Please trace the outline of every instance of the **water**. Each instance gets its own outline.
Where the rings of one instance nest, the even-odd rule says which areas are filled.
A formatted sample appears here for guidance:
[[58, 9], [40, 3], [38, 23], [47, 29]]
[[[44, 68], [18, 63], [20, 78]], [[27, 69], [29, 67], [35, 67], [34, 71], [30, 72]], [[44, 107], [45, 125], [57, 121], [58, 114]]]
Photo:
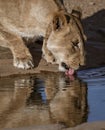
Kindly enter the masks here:
[[21, 77], [11, 78], [6, 78], [0, 79], [0, 128], [26, 127], [28, 126], [37, 125], [55, 124], [58, 123], [63, 124], [68, 127], [75, 126], [84, 122], [89, 122], [94, 121], [105, 120], [105, 68], [103, 67], [104, 68], [93, 69], [81, 71], [78, 72], [78, 79], [76, 76], [73, 81], [66, 77], [62, 74], [54, 73], [45, 73], [37, 74], [34, 76]]
[[87, 97], [89, 109], [88, 118], [87, 120], [88, 122], [95, 121], [105, 120], [105, 67], [101, 67], [101, 68], [92, 69], [79, 72], [78, 71], [78, 75], [82, 80], [83, 81], [87, 83], [88, 93]]

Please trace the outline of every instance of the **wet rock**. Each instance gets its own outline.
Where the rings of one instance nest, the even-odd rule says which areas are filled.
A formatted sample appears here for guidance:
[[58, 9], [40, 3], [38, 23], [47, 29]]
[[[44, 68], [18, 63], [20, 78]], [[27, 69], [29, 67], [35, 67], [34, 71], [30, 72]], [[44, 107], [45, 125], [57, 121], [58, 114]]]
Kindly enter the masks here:
[[2, 129], [5, 130], [61, 130], [65, 127], [63, 125], [55, 124], [49, 124], [51, 125], [40, 126], [36, 126], [28, 127], [20, 128], [6, 129]]
[[75, 127], [73, 128], [63, 129], [66, 130], [105, 130], [105, 121], [101, 121], [103, 122], [99, 122], [85, 123], [83, 124]]

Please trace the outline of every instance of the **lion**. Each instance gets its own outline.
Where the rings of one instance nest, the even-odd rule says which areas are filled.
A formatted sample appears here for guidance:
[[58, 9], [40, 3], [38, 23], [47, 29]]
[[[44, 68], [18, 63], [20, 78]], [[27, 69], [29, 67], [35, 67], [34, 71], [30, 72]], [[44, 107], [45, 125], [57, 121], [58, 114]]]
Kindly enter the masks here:
[[44, 38], [42, 50], [43, 54], [43, 58], [48, 62], [59, 65], [59, 71], [66, 71], [69, 73], [74, 73], [74, 71], [78, 69], [80, 65], [84, 65], [85, 64], [84, 37], [84, 33], [83, 28], [81, 22], [81, 12], [77, 10], [72, 10], [71, 14], [67, 12], [65, 8], [59, 0], [27, 0], [0, 0], [0, 46], [7, 47], [10, 49], [13, 55], [13, 65], [18, 68], [25, 69], [30, 69], [34, 67], [33, 59], [31, 54], [30, 54], [29, 50], [23, 40], [23, 38], [36, 38], [40, 36], [43, 36]]

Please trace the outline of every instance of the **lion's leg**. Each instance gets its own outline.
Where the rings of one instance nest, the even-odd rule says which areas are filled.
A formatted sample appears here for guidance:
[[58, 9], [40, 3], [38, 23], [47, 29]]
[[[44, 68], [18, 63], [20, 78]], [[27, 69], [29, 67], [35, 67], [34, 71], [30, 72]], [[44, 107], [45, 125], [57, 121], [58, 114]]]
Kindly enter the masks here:
[[47, 45], [47, 41], [49, 37], [51, 30], [51, 26], [49, 25], [47, 29], [45, 37], [43, 43], [42, 50], [43, 54], [43, 58], [49, 63], [55, 64], [56, 60], [51, 52], [48, 50]]
[[18, 36], [7, 32], [2, 31], [1, 33], [0, 31], [1, 36], [0, 34], [0, 45], [5, 46], [3, 47], [8, 47], [12, 52], [14, 60], [13, 61], [13, 65], [18, 68], [27, 69], [32, 68], [34, 67], [32, 57], [28, 49], [25, 45], [22, 39], [20, 39], [22, 38]]
[[45, 39], [44, 38], [42, 50], [43, 54], [43, 58], [49, 63], [55, 64], [56, 62], [56, 60], [51, 52], [48, 50], [47, 45], [47, 40]]

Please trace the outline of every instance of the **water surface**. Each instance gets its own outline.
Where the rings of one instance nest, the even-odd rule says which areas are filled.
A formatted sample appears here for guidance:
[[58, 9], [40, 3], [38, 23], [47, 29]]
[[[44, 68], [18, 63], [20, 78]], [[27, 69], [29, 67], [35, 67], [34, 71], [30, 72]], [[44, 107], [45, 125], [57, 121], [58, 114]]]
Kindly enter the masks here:
[[87, 96], [89, 111], [88, 115], [87, 122], [96, 121], [101, 121], [105, 120], [105, 67], [100, 67], [102, 68], [91, 69], [83, 71], [78, 72], [78, 75], [82, 80], [83, 81], [87, 83], [88, 92]]
[[37, 74], [34, 76], [21, 77], [11, 78], [4, 78], [0, 79], [0, 128], [4, 128], [25, 127], [35, 125], [39, 125], [56, 124], [58, 123], [63, 124], [68, 127], [75, 126], [84, 122], [89, 122], [94, 121], [105, 120], [105, 68], [103, 67], [104, 68], [93, 69], [81, 71], [78, 71], [78, 77], [75, 77], [74, 80], [69, 79], [69, 78], [62, 74], [54, 73], [45, 73]]

